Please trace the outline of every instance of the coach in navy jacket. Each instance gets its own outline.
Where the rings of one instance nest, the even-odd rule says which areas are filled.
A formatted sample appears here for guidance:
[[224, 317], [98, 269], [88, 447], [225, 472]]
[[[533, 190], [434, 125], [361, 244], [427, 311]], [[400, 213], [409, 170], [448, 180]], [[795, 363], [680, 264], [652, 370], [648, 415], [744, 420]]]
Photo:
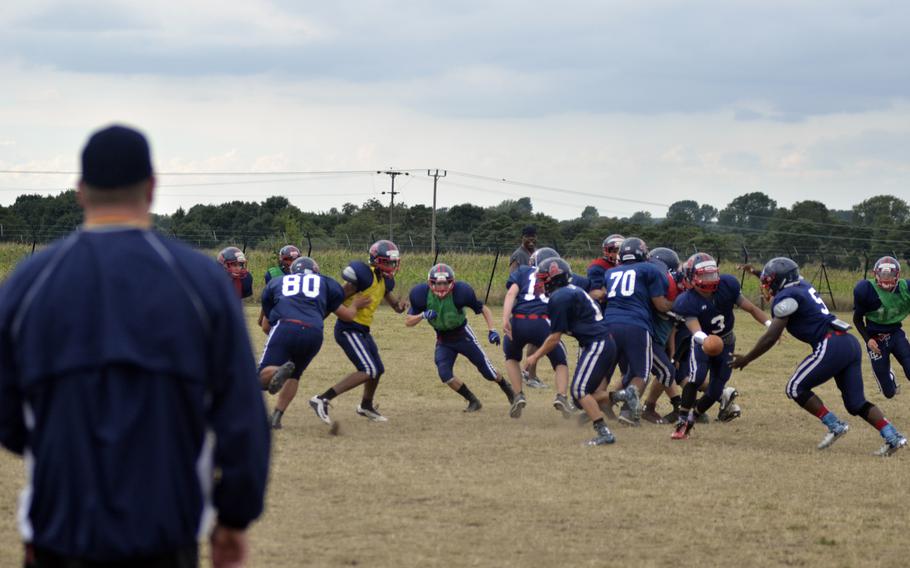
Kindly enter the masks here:
[[198, 538], [209, 529], [216, 510], [218, 520], [211, 535], [213, 562], [216, 566], [246, 560], [246, 528], [263, 510], [270, 438], [256, 370], [241, 308], [222, 270], [210, 259], [149, 229], [149, 212], [154, 186], [149, 148], [142, 133], [117, 125], [94, 133], [83, 151], [78, 198], [85, 212], [84, 227], [25, 261], [0, 289], [0, 444], [24, 457], [29, 480], [20, 503], [20, 529], [26, 545], [26, 565], [54, 566], [75, 558], [84, 564], [116, 561], [132, 566], [196, 566]]

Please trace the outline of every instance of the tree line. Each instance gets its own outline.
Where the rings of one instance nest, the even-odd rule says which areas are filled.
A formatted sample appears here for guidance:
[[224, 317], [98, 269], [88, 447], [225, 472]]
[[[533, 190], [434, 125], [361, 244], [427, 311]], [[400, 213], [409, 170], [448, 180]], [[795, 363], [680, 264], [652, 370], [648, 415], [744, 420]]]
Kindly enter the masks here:
[[[539, 246], [552, 246], [564, 254], [596, 256], [605, 236], [615, 233], [642, 237], [651, 247], [669, 246], [685, 257], [697, 250], [713, 254], [724, 260], [766, 260], [772, 256], [787, 255], [802, 263], [823, 261], [830, 266], [855, 270], [883, 255], [892, 254], [903, 260], [910, 258], [910, 208], [905, 200], [888, 194], [871, 197], [846, 210], [832, 210], [819, 201], [805, 200], [784, 208], [763, 192], [751, 192], [737, 197], [721, 209], [689, 199], [672, 203], [663, 219], [641, 210], [628, 217], [602, 217], [594, 206], [586, 206], [578, 218], [560, 221], [534, 208], [528, 196], [486, 208], [468, 203], [437, 209], [437, 250], [509, 251], [517, 245], [523, 226], [537, 226]], [[390, 217], [389, 206], [376, 199], [319, 212], [303, 211], [280, 195], [258, 202], [236, 201], [215, 205], [196, 205], [167, 215], [154, 215], [155, 228], [199, 247], [214, 248], [229, 245], [275, 249], [290, 242], [306, 248], [365, 248], [372, 240], [389, 237], [390, 226], [394, 239], [403, 249], [429, 250], [432, 210], [429, 206], [396, 203]], [[10, 207], [0, 207], [0, 240], [41, 244], [65, 235], [81, 222], [81, 213], [72, 190], [54, 196], [20, 195]]]

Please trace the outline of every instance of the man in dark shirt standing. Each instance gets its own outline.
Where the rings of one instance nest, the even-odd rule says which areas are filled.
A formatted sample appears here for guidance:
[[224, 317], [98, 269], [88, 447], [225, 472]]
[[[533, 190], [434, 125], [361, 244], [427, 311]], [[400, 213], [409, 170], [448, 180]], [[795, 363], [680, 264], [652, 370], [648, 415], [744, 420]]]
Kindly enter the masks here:
[[528, 266], [530, 261], [530, 256], [536, 248], [537, 234], [536, 226], [530, 225], [522, 228], [521, 245], [510, 255], [509, 273], [514, 272], [520, 266]]
[[243, 565], [247, 556], [246, 527], [262, 513], [268, 468], [269, 430], [246, 326], [230, 280], [216, 263], [184, 245], [150, 230], [149, 210], [155, 187], [148, 144], [141, 133], [118, 125], [95, 132], [85, 147], [77, 197], [85, 213], [83, 228], [24, 261], [5, 283], [0, 294], [0, 444], [26, 459], [28, 476], [19, 511], [26, 566], [197, 566], [197, 539], [218, 519], [210, 537], [213, 566]]

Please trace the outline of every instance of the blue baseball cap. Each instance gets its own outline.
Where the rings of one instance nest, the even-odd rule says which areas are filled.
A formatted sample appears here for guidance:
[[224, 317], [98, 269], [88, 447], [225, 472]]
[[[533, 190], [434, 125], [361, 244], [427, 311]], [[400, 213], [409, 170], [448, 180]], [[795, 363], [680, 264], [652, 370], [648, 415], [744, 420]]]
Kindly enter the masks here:
[[100, 189], [111, 189], [128, 186], [150, 178], [153, 173], [149, 145], [144, 135], [136, 130], [120, 125], [113, 125], [96, 132], [90, 137], [82, 153], [82, 181], [92, 187]]

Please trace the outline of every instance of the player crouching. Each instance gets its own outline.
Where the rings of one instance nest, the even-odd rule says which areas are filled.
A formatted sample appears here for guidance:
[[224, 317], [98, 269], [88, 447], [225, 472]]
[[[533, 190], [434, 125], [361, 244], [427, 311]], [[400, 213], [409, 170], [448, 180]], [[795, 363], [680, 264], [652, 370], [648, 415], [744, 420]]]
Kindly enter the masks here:
[[320, 274], [317, 262], [310, 257], [299, 257], [289, 266], [289, 274], [271, 280], [262, 293], [263, 330], [269, 333], [260, 363], [260, 380], [264, 389], [271, 394], [280, 394], [270, 421], [273, 429], [280, 429], [282, 416], [297, 393], [301, 374], [320, 350], [323, 342], [323, 322], [329, 313], [335, 313], [338, 318], [345, 321], [353, 320], [359, 308], [369, 303], [369, 297], [358, 297], [348, 306], [342, 305], [346, 297], [341, 286], [337, 281]]
[[447, 264], [436, 264], [429, 271], [427, 283], [416, 286], [410, 291], [410, 308], [405, 320], [406, 326], [413, 327], [425, 320], [436, 330], [437, 342], [435, 352], [435, 362], [440, 379], [469, 402], [464, 412], [473, 412], [482, 409], [482, 404], [464, 382], [454, 376], [454, 363], [459, 353], [470, 360], [485, 379], [497, 383], [512, 404], [514, 396], [512, 387], [495, 368], [484, 352], [464, 313], [464, 308], [470, 308], [476, 314], [482, 314], [488, 328], [488, 341], [492, 344], [500, 345], [500, 336], [493, 327], [492, 313], [477, 297], [472, 287], [464, 282], [456, 281], [454, 270]]
[[572, 274], [569, 264], [561, 258], [550, 258], [539, 263], [537, 274], [548, 296], [547, 311], [550, 323], [551, 333], [539, 348], [527, 359], [534, 364], [559, 345], [563, 332], [576, 337], [580, 347], [580, 353], [570, 389], [571, 394], [592, 421], [596, 436], [585, 444], [595, 446], [615, 443], [615, 438], [605, 423], [605, 416], [593, 394], [597, 388], [609, 375], [615, 365], [616, 345], [605, 324], [599, 306], [585, 291], [570, 283]]

